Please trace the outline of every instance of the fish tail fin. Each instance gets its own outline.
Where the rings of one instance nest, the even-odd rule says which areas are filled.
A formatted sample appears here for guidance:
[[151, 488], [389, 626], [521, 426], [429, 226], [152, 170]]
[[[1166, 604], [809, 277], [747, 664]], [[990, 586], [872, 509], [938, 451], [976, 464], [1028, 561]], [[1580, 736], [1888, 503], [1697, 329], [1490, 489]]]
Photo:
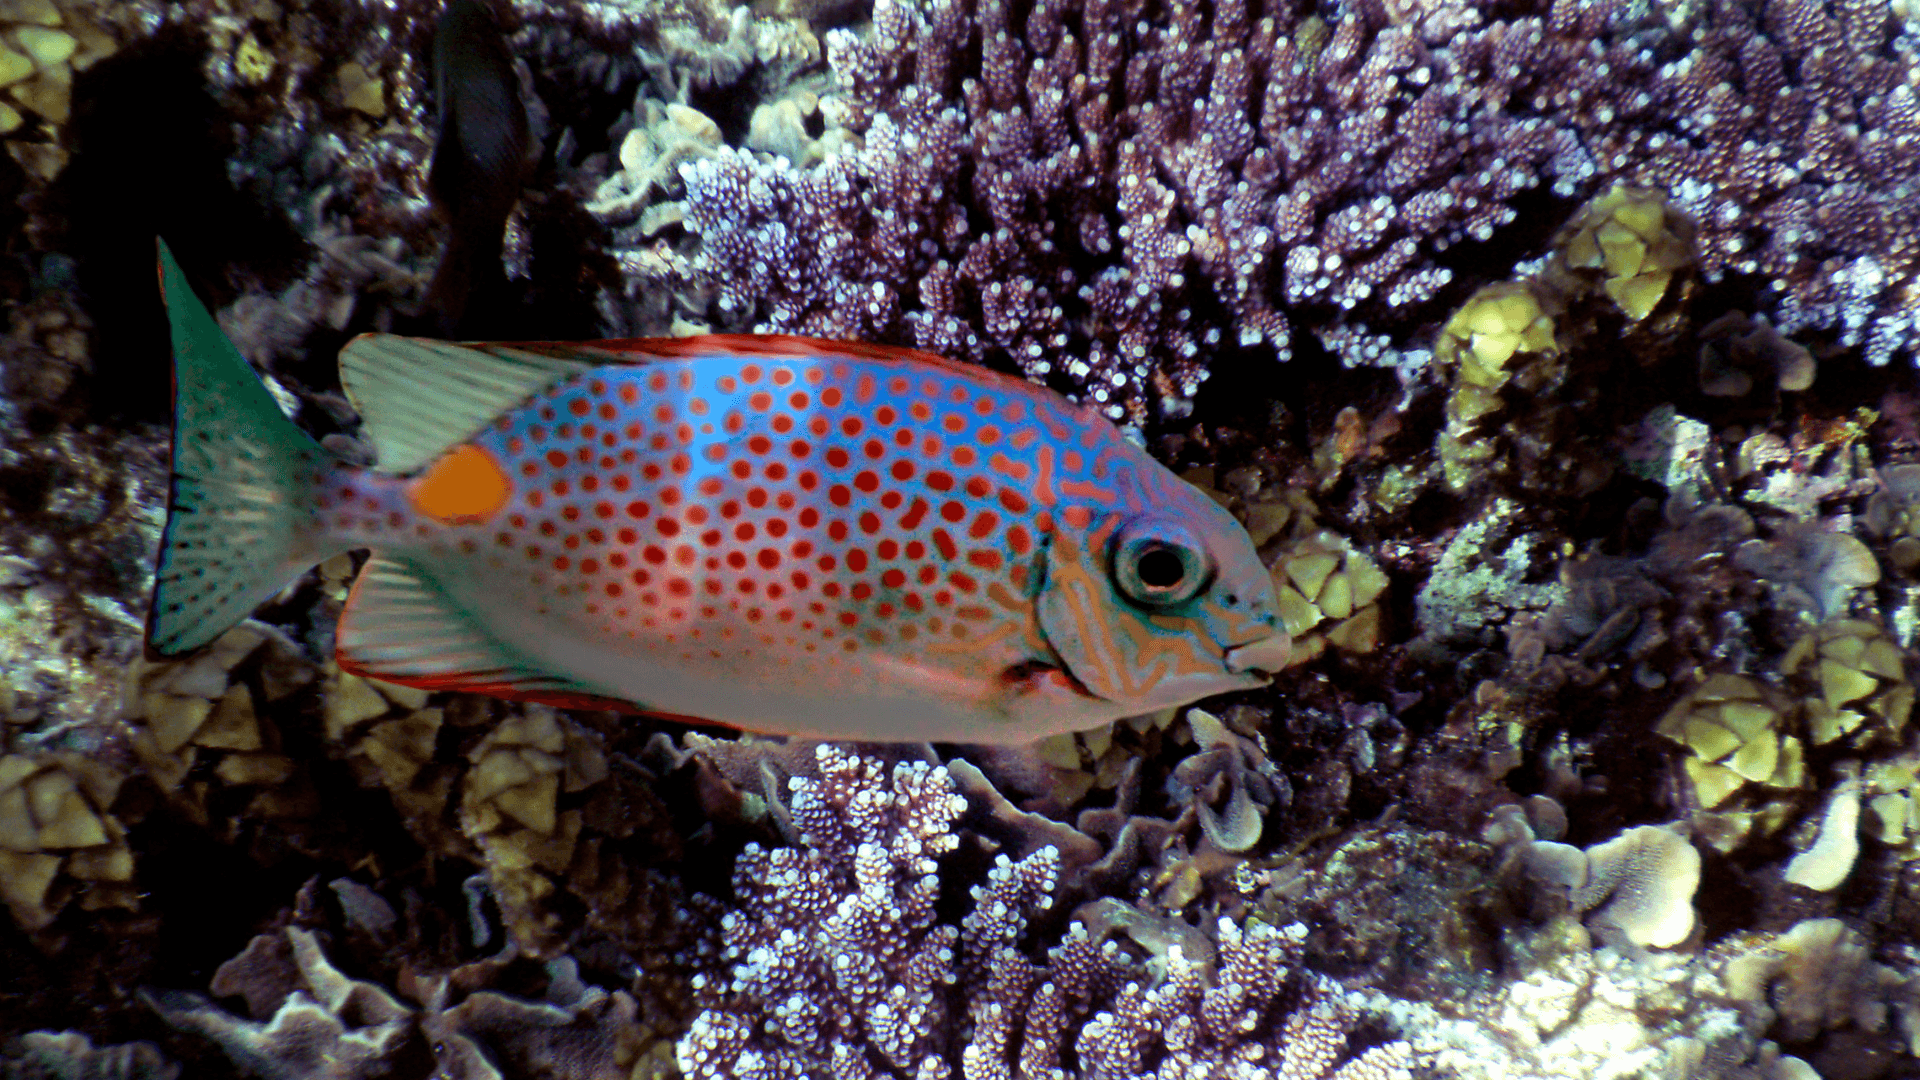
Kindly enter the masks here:
[[329, 543], [317, 515], [316, 492], [326, 476], [341, 467], [327, 451], [290, 421], [191, 288], [164, 241], [159, 248], [161, 285], [170, 320], [174, 361], [174, 428], [168, 513], [147, 629], [149, 653], [160, 656], [180, 655], [215, 639], [311, 566], [347, 546]]

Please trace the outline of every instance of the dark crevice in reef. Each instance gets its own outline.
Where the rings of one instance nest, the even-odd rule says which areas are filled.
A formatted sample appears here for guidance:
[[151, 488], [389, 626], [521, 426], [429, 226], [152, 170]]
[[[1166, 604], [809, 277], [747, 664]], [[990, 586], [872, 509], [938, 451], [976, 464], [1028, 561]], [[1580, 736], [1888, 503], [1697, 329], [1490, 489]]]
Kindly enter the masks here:
[[283, 218], [239, 194], [226, 176], [226, 162], [234, 150], [226, 116], [205, 85], [201, 68], [208, 41], [200, 32], [172, 25], [149, 39], [129, 45], [74, 79], [71, 163], [49, 192], [49, 217], [67, 223], [64, 237], [43, 239], [44, 246], [70, 254], [79, 270], [77, 283], [94, 330], [90, 412], [97, 421], [161, 422], [169, 413], [169, 348], [167, 326], [154, 275], [156, 235], [166, 238], [194, 283], [216, 309], [232, 297], [224, 269], [236, 263], [255, 269], [279, 267], [284, 274], [303, 260], [304, 246]]

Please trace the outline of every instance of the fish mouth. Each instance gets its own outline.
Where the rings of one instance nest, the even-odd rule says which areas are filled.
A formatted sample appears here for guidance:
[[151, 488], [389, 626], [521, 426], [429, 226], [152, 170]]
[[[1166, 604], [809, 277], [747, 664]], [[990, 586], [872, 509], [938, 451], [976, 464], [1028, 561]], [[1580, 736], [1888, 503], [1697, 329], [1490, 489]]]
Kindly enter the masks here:
[[1291, 653], [1291, 638], [1284, 632], [1277, 632], [1267, 637], [1230, 647], [1223, 653], [1223, 662], [1228, 671], [1266, 676], [1278, 671], [1286, 665]]

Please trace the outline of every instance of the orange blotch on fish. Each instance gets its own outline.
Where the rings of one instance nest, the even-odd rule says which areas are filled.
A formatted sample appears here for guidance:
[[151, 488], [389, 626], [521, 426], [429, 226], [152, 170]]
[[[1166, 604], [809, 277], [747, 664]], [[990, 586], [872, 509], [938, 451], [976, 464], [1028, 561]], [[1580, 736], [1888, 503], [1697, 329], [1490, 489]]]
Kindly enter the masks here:
[[744, 428], [745, 424], [744, 416], [736, 411], [730, 411], [726, 417], [723, 425], [725, 430], [730, 434], [736, 434]]
[[872, 534], [878, 532], [881, 524], [878, 515], [871, 511], [861, 512], [858, 523], [863, 533]]
[[964, 468], [972, 466], [977, 460], [977, 454], [971, 447], [960, 445], [953, 448], [950, 453], [951, 462], [956, 466]]
[[897, 509], [905, 499], [898, 490], [888, 490], [880, 496], [879, 502], [883, 508], [889, 510]]
[[772, 446], [771, 440], [767, 436], [761, 435], [756, 435], [749, 438], [747, 445], [752, 453], [764, 455], [770, 451]]
[[[951, 536], [943, 528], [936, 528], [933, 532], [932, 537], [935, 547], [942, 559], [950, 561], [956, 558], [958, 549]], [[965, 509], [962, 509], [962, 517]]]
[[792, 370], [786, 367], [778, 367], [773, 370], [770, 377], [773, 384], [779, 387], [785, 387], [793, 383], [794, 377]]
[[877, 460], [885, 455], [885, 446], [879, 439], [870, 439], [864, 444], [863, 451], [867, 458]]
[[734, 377], [730, 375], [722, 375], [716, 381], [716, 386], [717, 390], [723, 393], [730, 394], [734, 393], [737, 389], [738, 384]]
[[632, 405], [637, 402], [639, 395], [638, 388], [629, 383], [624, 383], [619, 387], [618, 394], [624, 404]]
[[764, 488], [754, 487], [747, 492], [746, 499], [749, 506], [756, 509], [763, 508], [768, 502], [768, 493]]
[[735, 478], [742, 480], [748, 479], [752, 474], [752, 468], [750, 464], [744, 460], [734, 461], [730, 471]]
[[463, 444], [442, 456], [407, 486], [407, 498], [417, 513], [446, 525], [470, 524], [488, 520], [505, 505], [513, 493], [513, 482], [491, 453], [473, 444]]
[[758, 391], [749, 396], [748, 401], [749, 407], [756, 411], [763, 412], [771, 408], [772, 404], [772, 395], [765, 391]]
[[705, 506], [697, 504], [690, 504], [683, 512], [683, 517], [689, 524], [696, 525], [704, 524], [708, 518], [708, 511]]
[[1065, 507], [1061, 512], [1061, 518], [1070, 528], [1081, 529], [1087, 528], [1092, 522], [1092, 513], [1088, 508], [1080, 505]]
[[797, 411], [803, 411], [807, 409], [810, 399], [809, 395], [804, 391], [795, 391], [788, 398], [790, 407]]
[[881, 578], [882, 585], [888, 588], [898, 588], [904, 585], [906, 580], [904, 572], [897, 568], [890, 568], [882, 573]]
[[755, 364], [745, 364], [740, 370], [740, 379], [744, 384], [751, 385], [759, 381], [763, 373], [761, 368]]
[[886, 405], [881, 405], [874, 410], [873, 416], [874, 422], [882, 426], [891, 426], [897, 421], [897, 414], [893, 407]]
[[785, 413], [775, 414], [769, 425], [775, 433], [784, 435], [790, 433], [795, 425], [791, 416]]
[[[777, 481], [784, 480], [787, 476], [787, 468], [784, 464], [777, 462], [771, 462], [764, 467], [763, 472], [767, 479]], [[783, 493], [783, 497], [791, 497]]]

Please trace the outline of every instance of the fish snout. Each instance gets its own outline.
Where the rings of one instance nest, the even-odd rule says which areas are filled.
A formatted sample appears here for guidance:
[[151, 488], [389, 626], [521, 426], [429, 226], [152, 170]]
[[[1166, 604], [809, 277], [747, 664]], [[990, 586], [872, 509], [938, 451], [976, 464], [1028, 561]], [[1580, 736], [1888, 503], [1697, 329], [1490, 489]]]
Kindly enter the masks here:
[[1269, 636], [1252, 642], [1230, 647], [1224, 654], [1224, 662], [1227, 669], [1235, 673], [1248, 672], [1267, 674], [1276, 672], [1285, 666], [1291, 654], [1291, 638], [1284, 630], [1277, 630]]

